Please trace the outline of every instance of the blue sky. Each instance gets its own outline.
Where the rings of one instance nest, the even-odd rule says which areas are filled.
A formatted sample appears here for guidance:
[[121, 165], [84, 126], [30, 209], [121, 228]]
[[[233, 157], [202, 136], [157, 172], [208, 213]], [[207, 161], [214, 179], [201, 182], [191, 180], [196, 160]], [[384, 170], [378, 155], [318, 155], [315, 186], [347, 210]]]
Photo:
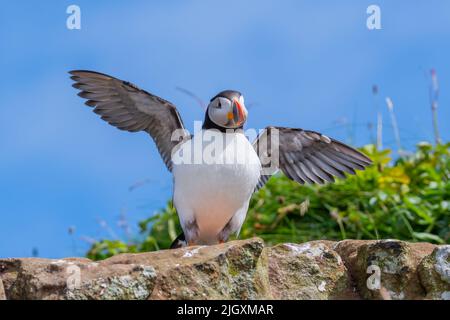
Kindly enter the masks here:
[[[403, 144], [410, 149], [416, 141], [433, 139], [428, 94], [430, 67], [437, 70], [441, 90], [439, 116], [440, 131], [445, 141], [450, 137], [450, 1], [416, 1], [413, 6], [410, 1], [89, 1], [12, 1], [2, 4], [0, 21], [0, 257], [30, 256], [34, 247], [43, 258], [82, 255], [89, 245], [85, 238], [125, 238], [118, 224], [119, 217], [124, 214], [134, 233], [136, 222], [163, 206], [171, 195], [172, 181], [150, 138], [142, 133], [133, 134], [120, 131], [102, 121], [77, 97], [66, 72], [72, 69], [90, 69], [110, 74], [129, 81], [176, 104], [188, 128], [193, 129], [193, 120], [203, 120], [203, 112], [192, 99], [175, 89], [178, 85], [194, 92], [205, 101], [222, 89], [236, 89], [243, 93], [248, 103], [256, 103], [250, 110], [248, 126], [258, 128], [275, 125], [313, 129], [359, 146], [372, 141], [367, 124], [375, 120], [374, 101], [371, 91], [373, 83], [380, 87], [379, 101], [384, 114], [386, 147], [394, 147], [394, 140], [383, 97], [390, 96], [394, 102]], [[381, 30], [368, 30], [366, 8], [373, 3], [381, 7]], [[66, 9], [71, 3], [81, 7], [81, 30], [68, 30]], [[130, 192], [131, 185], [144, 179], [148, 183]], [[77, 228], [71, 237], [68, 232], [70, 226]]]

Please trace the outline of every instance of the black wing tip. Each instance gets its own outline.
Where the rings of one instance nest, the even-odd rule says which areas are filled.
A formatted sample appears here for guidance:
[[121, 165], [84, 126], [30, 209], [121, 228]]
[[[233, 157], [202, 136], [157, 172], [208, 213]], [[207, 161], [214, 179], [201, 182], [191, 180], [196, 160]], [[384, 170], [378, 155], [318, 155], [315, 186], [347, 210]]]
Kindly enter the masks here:
[[364, 167], [368, 166], [372, 164], [373, 164], [373, 160], [369, 158], [369, 157], [359, 150], [337, 140], [333, 139], [331, 139], [333, 143], [335, 143], [345, 148], [347, 148], [354, 152], [355, 152], [362, 158], [356, 158], [359, 160], [364, 163]]
[[85, 100], [85, 105], [91, 107], [96, 107], [96, 106], [98, 102], [94, 100], [87, 100], [86, 102]]
[[91, 73], [104, 75], [104, 74], [99, 72], [85, 69], [76, 69], [68, 71], [69, 74], [75, 75], [77, 73]]
[[79, 77], [83, 75], [81, 74], [93, 74], [107, 77], [116, 79], [115, 78], [107, 74], [95, 71], [82, 69], [78, 69], [74, 70], [71, 70], [67, 72], [73, 76], [77, 76]]
[[365, 167], [373, 164], [373, 160], [371, 159], [366, 155], [362, 152], [358, 150], [356, 150], [363, 158], [365, 163]]
[[79, 76], [80, 73], [90, 73], [99, 74], [99, 73], [94, 71], [88, 70], [78, 69], [74, 69], [76, 70], [71, 70], [67, 72], [73, 76]]
[[353, 148], [362, 158], [361, 160], [367, 163], [366, 165], [370, 165], [374, 163], [373, 162], [372, 159], [361, 151], [357, 149]]

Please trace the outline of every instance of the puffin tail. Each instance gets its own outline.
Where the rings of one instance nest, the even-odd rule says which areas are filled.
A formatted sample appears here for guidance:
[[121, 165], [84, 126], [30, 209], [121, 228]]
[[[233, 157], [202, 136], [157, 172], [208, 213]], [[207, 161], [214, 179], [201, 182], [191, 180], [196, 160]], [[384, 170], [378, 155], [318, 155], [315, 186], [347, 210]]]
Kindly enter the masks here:
[[175, 249], [185, 247], [187, 246], [187, 244], [184, 233], [181, 233], [172, 243], [170, 247], [170, 249]]

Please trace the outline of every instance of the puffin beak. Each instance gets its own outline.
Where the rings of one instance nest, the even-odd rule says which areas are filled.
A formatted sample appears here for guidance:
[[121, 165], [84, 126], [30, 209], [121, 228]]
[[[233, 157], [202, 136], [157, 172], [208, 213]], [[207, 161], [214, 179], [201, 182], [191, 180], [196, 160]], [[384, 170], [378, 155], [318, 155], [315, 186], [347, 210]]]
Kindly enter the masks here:
[[234, 123], [238, 126], [241, 126], [245, 121], [245, 114], [243, 108], [243, 107], [237, 99], [234, 99], [233, 102], [233, 119]]

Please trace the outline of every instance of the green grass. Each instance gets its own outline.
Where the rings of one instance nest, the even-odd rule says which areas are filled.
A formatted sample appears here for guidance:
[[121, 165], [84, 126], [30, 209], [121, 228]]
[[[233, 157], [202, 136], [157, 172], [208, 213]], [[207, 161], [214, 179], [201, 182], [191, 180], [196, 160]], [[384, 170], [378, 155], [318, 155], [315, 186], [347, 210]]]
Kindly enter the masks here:
[[[271, 178], [265, 187], [252, 197], [248, 214], [239, 238], [258, 236], [270, 244], [285, 242], [302, 242], [319, 239], [340, 240], [349, 238], [354, 239], [375, 239], [392, 238], [413, 241], [425, 241], [441, 244], [450, 242], [450, 143], [438, 145], [434, 147], [427, 143], [420, 143], [413, 154], [401, 158], [392, 163], [390, 156], [390, 150], [378, 151], [371, 145], [360, 149], [374, 161], [373, 165], [364, 171], [359, 171], [357, 175], [322, 186], [310, 185], [300, 185], [280, 175]], [[140, 233], [134, 240], [129, 242], [102, 240], [93, 244], [87, 255], [91, 259], [102, 259], [123, 252], [139, 252], [166, 249], [181, 230], [176, 212], [170, 201], [166, 207], [153, 216], [139, 223]]]

